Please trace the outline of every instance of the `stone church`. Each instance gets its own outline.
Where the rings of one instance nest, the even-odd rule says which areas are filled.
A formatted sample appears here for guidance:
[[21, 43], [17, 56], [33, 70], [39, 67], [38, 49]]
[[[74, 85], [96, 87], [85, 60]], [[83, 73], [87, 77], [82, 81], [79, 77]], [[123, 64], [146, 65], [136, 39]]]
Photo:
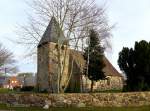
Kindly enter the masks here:
[[[37, 86], [40, 92], [41, 91], [47, 91], [53, 93], [57, 93], [58, 87], [60, 87], [60, 89], [64, 90], [64, 89], [69, 92], [85, 92], [89, 91], [90, 87], [90, 80], [87, 80], [83, 73], [83, 69], [85, 66], [85, 61], [82, 55], [82, 53], [69, 48], [67, 39], [65, 37], [63, 32], [60, 28], [58, 23], [54, 17], [52, 17], [52, 18], [38, 45], [38, 49], [37, 47], [38, 53], [38, 60], [37, 82]], [[122, 89], [123, 85], [123, 78], [121, 74], [116, 70], [108, 60], [105, 56], [104, 58], [105, 65], [104, 71], [107, 78], [106, 80], [99, 80], [101, 81], [95, 83], [94, 85], [94, 89], [95, 91], [104, 90], [118, 89]], [[61, 65], [63, 66], [63, 75], [60, 75], [61, 78], [59, 78], [58, 73], [59, 69], [58, 68], [58, 61], [61, 61]], [[60, 51], [59, 49], [59, 54], [57, 48], [58, 46], [58, 41], [61, 45], [61, 49]], [[60, 84], [58, 86], [58, 79], [60, 80]], [[60, 57], [60, 60], [58, 60], [58, 53]]]

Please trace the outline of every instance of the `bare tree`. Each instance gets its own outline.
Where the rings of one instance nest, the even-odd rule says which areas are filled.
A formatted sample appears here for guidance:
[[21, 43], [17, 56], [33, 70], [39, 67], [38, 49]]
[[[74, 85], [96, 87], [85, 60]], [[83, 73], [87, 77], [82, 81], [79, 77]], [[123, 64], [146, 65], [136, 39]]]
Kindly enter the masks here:
[[[30, 14], [29, 15], [29, 21], [27, 25], [19, 26], [22, 28], [19, 28], [21, 36], [19, 34], [19, 40], [16, 42], [23, 44], [24, 44], [35, 49], [41, 38], [51, 18], [51, 17], [55, 17], [60, 27], [64, 32], [66, 37], [72, 42], [71, 46], [74, 47], [78, 39], [83, 40], [81, 39], [87, 37], [88, 32], [91, 28], [94, 29], [99, 32], [100, 36], [100, 39], [104, 39], [109, 38], [111, 33], [110, 32], [111, 28], [108, 24], [107, 18], [103, 7], [98, 7], [95, 2], [95, 0], [32, 0], [32, 2], [27, 2], [31, 8], [32, 8], [34, 13]], [[81, 48], [82, 44], [78, 44], [78, 48], [80, 46]]]
[[8, 72], [11, 73], [16, 73], [18, 70], [16, 66], [15, 65], [16, 62], [13, 56], [13, 53], [12, 53], [2, 46], [2, 44], [0, 44], [0, 69], [3, 70], [8, 73]]
[[[34, 14], [29, 15], [29, 23], [26, 25], [22, 26], [18, 29], [23, 29], [21, 31], [22, 36], [19, 36], [18, 44], [19, 43], [23, 44], [29, 47], [32, 51], [31, 55], [37, 52], [36, 51], [35, 49], [41, 38], [46, 27], [48, 23], [52, 17], [55, 17], [60, 27], [60, 28], [64, 33], [69, 42], [68, 46], [76, 50], [83, 50], [85, 45], [86, 38], [88, 37], [88, 33], [90, 29], [94, 29], [95, 30], [99, 33], [101, 41], [102, 40], [106, 40], [111, 36], [110, 32], [111, 28], [108, 24], [107, 18], [103, 7], [98, 7], [96, 4], [95, 0], [32, 0], [32, 2], [27, 2], [32, 9], [34, 13]], [[58, 83], [60, 83], [61, 77], [63, 74], [63, 66], [62, 66], [60, 61], [58, 63], [59, 71], [58, 69], [58, 74], [60, 79], [58, 79]], [[63, 45], [58, 42], [58, 60], [60, 60], [60, 46]], [[58, 92], [60, 92], [60, 89], [58, 89]], [[73, 69], [73, 64], [72, 67]]]

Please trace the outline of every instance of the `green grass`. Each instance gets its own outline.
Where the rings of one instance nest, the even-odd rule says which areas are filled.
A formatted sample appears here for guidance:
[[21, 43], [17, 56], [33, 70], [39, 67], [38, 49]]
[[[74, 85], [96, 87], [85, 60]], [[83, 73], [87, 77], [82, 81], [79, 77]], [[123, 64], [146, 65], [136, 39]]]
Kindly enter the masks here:
[[91, 107], [87, 108], [50, 108], [49, 110], [45, 110], [41, 108], [35, 107], [29, 107], [31, 108], [25, 107], [27, 108], [19, 107], [21, 108], [13, 107], [7, 107], [7, 105], [1, 104], [0, 105], [0, 110], [7, 110], [11, 111], [9, 110], [18, 111], [150, 111], [150, 106], [135, 107], [128, 107], [114, 108], [116, 107], [101, 108], [96, 107], [94, 108]]
[[[32, 91], [24, 91], [26, 92], [21, 91], [17, 91], [9, 89], [4, 88], [0, 88], [0, 94], [5, 94], [3, 93], [12, 94], [16, 94], [29, 93], [38, 93], [40, 92]], [[100, 91], [92, 92], [95, 93], [119, 93], [123, 91], [121, 90], [117, 90], [116, 89], [112, 90]], [[47, 94], [46, 92], [45, 94]]]
[[0, 94], [7, 93], [14, 93], [14, 91], [9, 89], [1, 88], [0, 89]]
[[[43, 109], [42, 108], [34, 107], [28, 107], [30, 108], [26, 107], [18, 107], [8, 106], [5, 104], [0, 104], [0, 110], [7, 110], [20, 111], [43, 111]], [[44, 111], [48, 111], [50, 110], [46, 110]]]
[[[22, 92], [24, 91], [18, 91], [10, 89], [4, 88], [0, 88], [0, 94], [23, 94], [21, 93], [25, 94], [24, 93], [30, 94], [31, 92], [31, 94], [36, 93], [38, 92], [32, 91], [28, 91]], [[47, 93], [46, 92], [46, 94], [47, 94]]]
[[4, 88], [0, 88], [0, 94], [18, 94], [23, 92], [13, 90], [11, 89]]

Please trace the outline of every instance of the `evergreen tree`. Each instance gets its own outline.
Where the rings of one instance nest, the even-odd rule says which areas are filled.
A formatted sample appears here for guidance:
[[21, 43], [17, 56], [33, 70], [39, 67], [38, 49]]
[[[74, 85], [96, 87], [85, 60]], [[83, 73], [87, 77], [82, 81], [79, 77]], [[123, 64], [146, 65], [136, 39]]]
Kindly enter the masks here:
[[119, 54], [118, 64], [121, 70], [126, 74], [127, 80], [127, 86], [124, 88], [128, 91], [141, 91], [150, 90], [150, 42], [147, 42], [143, 40], [139, 42], [135, 42], [135, 44], [134, 49], [125, 47], [122, 50]]
[[98, 33], [96, 31], [92, 30], [90, 30], [89, 39], [89, 43], [88, 47], [85, 50], [84, 54], [84, 58], [87, 62], [87, 67], [85, 69], [85, 73], [87, 77], [91, 80], [91, 92], [93, 92], [93, 87], [94, 81], [97, 81], [101, 79], [104, 79], [105, 77], [103, 70], [102, 70], [105, 66], [104, 61], [103, 63], [104, 48], [101, 46]]

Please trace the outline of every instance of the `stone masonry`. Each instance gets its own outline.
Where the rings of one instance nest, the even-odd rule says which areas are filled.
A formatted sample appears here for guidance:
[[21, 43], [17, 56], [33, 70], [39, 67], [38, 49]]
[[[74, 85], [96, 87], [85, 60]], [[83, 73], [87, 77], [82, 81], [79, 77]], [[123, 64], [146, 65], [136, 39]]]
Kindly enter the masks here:
[[[54, 17], [52, 17], [52, 18], [38, 45], [37, 50], [38, 48], [38, 61], [37, 82], [37, 86], [40, 92], [41, 91], [47, 91], [53, 93], [57, 93], [58, 91], [58, 86], [62, 91], [66, 90], [73, 93], [78, 92], [89, 92], [90, 86], [90, 80], [86, 81], [84, 78], [84, 74], [85, 62], [82, 52], [76, 51], [68, 47], [68, 41], [65, 37], [63, 32], [60, 28], [58, 23]], [[103, 70], [107, 78], [107, 79], [96, 82], [94, 86], [94, 90], [98, 91], [101, 90], [105, 90], [122, 89], [123, 85], [123, 78], [120, 73], [116, 70], [108, 60], [105, 56], [104, 58], [105, 67]], [[61, 68], [57, 66], [61, 64]], [[59, 74], [60, 71], [64, 73]], [[58, 46], [60, 50], [58, 52]], [[57, 75], [60, 74], [59, 76]]]
[[49, 105], [49, 107], [121, 107], [140, 106], [146, 106], [150, 105], [150, 92], [133, 92], [129, 93], [93, 93], [79, 94], [81, 93], [75, 94], [35, 94], [0, 94], [0, 103], [8, 104], [16, 106], [15, 105], [21, 106], [22, 105], [30, 107], [31, 106], [35, 106], [42, 107], [46, 105]]

